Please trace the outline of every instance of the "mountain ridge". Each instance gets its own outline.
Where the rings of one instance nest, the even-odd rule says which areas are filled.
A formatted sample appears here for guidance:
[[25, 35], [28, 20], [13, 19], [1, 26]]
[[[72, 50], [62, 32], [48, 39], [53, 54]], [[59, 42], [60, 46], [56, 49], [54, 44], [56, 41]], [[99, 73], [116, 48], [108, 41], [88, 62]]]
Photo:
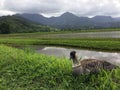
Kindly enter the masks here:
[[87, 17], [80, 17], [74, 14], [69, 12], [66, 12], [61, 15], [57, 17], [50, 17], [48, 18], [42, 15], [38, 14], [27, 14], [29, 13], [24, 14], [20, 14], [16, 15], [19, 16], [29, 20], [33, 21], [37, 23], [39, 23], [50, 26], [55, 27], [61, 29], [72, 29], [70, 28], [74, 29], [78, 28], [79, 29], [94, 28], [106, 28], [111, 27], [109, 28], [114, 27], [120, 27], [120, 18], [114, 18], [110, 16], [98, 15], [95, 16], [91, 18]]

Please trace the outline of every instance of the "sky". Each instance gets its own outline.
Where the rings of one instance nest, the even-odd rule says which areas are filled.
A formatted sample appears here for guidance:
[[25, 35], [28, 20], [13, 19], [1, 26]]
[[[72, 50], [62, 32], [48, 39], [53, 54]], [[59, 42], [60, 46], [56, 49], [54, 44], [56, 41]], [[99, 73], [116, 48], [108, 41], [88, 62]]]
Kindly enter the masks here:
[[65, 12], [70, 12], [78, 16], [87, 16], [89, 17], [97, 15], [103, 15], [116, 17], [120, 17], [120, 0], [0, 0], [0, 16], [7, 15], [12, 15], [18, 13], [34, 13], [41, 14], [48, 17], [54, 16], [58, 16]]

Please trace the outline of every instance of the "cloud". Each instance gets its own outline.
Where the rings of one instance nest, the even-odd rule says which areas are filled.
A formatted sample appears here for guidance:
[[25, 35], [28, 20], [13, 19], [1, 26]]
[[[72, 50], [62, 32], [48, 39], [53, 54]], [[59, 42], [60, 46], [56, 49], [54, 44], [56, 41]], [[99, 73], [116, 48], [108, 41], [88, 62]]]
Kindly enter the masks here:
[[16, 13], [8, 10], [0, 10], [0, 16], [12, 15]]
[[4, 0], [1, 0], [0, 3], [0, 10], [2, 10], [4, 6]]
[[[68, 11], [73, 13], [79, 16], [86, 16], [103, 15], [120, 16], [120, 0], [33, 0], [35, 1], [31, 0], [1, 0], [0, 5], [0, 10], [5, 11], [3, 10], [16, 13], [38, 13], [43, 14], [48, 16], [57, 15], [62, 14], [60, 13], [66, 12]], [[8, 15], [8, 12], [7, 13]]]
[[6, 0], [4, 6], [5, 4], [5, 9], [10, 10], [16, 12], [22, 12], [26, 13], [24, 12], [33, 13], [50, 13], [59, 12], [61, 9], [61, 2], [58, 1], [60, 0], [33, 0], [35, 1], [31, 0], [15, 0], [17, 1], [13, 0], [8, 0], [10, 1]]
[[120, 1], [118, 0], [74, 0], [74, 2], [73, 3], [69, 3], [68, 1], [69, 5], [67, 9], [69, 11], [79, 15], [79, 16], [83, 16], [83, 15], [87, 16], [102, 15], [115, 15], [119, 14], [120, 16], [120, 8], [119, 10], [120, 6]]

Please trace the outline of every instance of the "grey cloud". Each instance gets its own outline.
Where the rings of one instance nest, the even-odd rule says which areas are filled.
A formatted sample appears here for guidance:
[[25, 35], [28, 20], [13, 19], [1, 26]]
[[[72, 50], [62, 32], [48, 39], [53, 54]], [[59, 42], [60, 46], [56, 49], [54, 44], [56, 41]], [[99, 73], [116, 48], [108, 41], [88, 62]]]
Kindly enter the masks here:
[[35, 13], [39, 13], [37, 12], [44, 13], [49, 13], [53, 12], [51, 13], [58, 12], [61, 10], [61, 5], [59, 1], [57, 0], [49, 0], [49, 3], [48, 0], [33, 0], [35, 1], [31, 0], [18, 0], [20, 1], [10, 0], [8, 1], [6, 0], [4, 6], [5, 4], [5, 9], [17, 12], [22, 12]]
[[120, 8], [119, 10], [120, 6], [120, 1], [118, 0], [114, 1], [116, 0], [84, 0], [86, 1], [82, 0], [81, 1], [81, 3], [77, 4], [79, 3], [75, 4], [77, 3], [73, 3], [73, 6], [76, 6], [74, 7], [70, 6], [68, 6], [73, 8], [68, 8], [68, 10], [75, 13], [80, 16], [84, 16], [83, 15], [87, 16], [102, 15], [114, 15], [112, 16], [120, 15]]
[[62, 13], [68, 11], [80, 16], [86, 16], [103, 15], [111, 15], [116, 16], [120, 15], [120, 0], [5, 0], [1, 0], [2, 3], [4, 1], [4, 5], [3, 3], [1, 4], [0, 2], [0, 8], [1, 10], [1, 5], [3, 5], [2, 10], [4, 6], [4, 10], [11, 11], [11, 12], [28, 13], [40, 13], [45, 14], [49, 16], [50, 15], [51, 17], [53, 13], [53, 15], [59, 15], [57, 14]]

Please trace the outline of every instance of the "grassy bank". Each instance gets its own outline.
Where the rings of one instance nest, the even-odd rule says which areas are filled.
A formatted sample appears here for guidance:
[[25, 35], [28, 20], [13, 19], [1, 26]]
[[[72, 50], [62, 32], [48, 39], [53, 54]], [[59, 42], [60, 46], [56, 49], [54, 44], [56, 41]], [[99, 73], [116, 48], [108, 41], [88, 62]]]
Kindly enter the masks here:
[[60, 46], [73, 47], [83, 49], [95, 50], [108, 51], [118, 51], [119, 53], [120, 49], [120, 39], [109, 39], [111, 38], [107, 39], [103, 38], [104, 39], [97, 39], [93, 38], [89, 39], [53, 39], [43, 38], [45, 39], [39, 38], [40, 39], [33, 38], [27, 39], [29, 38], [13, 38], [15, 39], [11, 38], [13, 39], [7, 38], [0, 38], [0, 43], [3, 44], [17, 44], [21, 45], [19, 44], [24, 45], [45, 45]]
[[[16, 49], [15, 49], [1, 45], [0, 48], [0, 89], [3, 90], [11, 89], [12, 90], [17, 90], [26, 89], [26, 88], [30, 90], [31, 89], [39, 89], [58, 88], [58, 89], [62, 87], [61, 85], [66, 83], [71, 71], [71, 62], [67, 60], [64, 57], [64, 61], [63, 59], [56, 58], [51, 56], [52, 57], [44, 56], [46, 55], [41, 55], [33, 53], [31, 53], [28, 51], [24, 51]], [[63, 79], [67, 78], [66, 79], [66, 80]]]
[[33, 52], [29, 52], [28, 50], [22, 51], [24, 50], [20, 50], [2, 45], [0, 45], [0, 89], [3, 90], [36, 90], [34, 89], [39, 90], [119, 90], [120, 86], [120, 69], [113, 70], [112, 72], [106, 72], [104, 71], [100, 73], [97, 77], [94, 75], [88, 77], [88, 75], [82, 75], [78, 77], [73, 77], [71, 73], [72, 70], [70, 61], [64, 58], [57, 58], [52, 56], [48, 56], [37, 54]]
[[[75, 33], [69, 32], [42, 32], [40, 33], [29, 33], [13, 34], [0, 34], [0, 43], [3, 44], [10, 44], [27, 45], [44, 45], [61, 46], [72, 47], [76, 48], [85, 49], [93, 50], [108, 51], [116, 51], [120, 52], [120, 38], [115, 38], [105, 37], [107, 38], [100, 37], [102, 38], [98, 37], [92, 37], [90, 38], [86, 37], [86, 34], [88, 35], [92, 33], [78, 33], [74, 32]], [[96, 35], [96, 33], [94, 33], [93, 36]], [[97, 33], [98, 36], [100, 34], [98, 33]], [[112, 29], [110, 30], [115, 30], [113, 29]], [[102, 34], [104, 34], [103, 32]], [[118, 33], [119, 35], [119, 32]], [[106, 37], [106, 34], [105, 35]], [[109, 34], [108, 35], [109, 37]]]

